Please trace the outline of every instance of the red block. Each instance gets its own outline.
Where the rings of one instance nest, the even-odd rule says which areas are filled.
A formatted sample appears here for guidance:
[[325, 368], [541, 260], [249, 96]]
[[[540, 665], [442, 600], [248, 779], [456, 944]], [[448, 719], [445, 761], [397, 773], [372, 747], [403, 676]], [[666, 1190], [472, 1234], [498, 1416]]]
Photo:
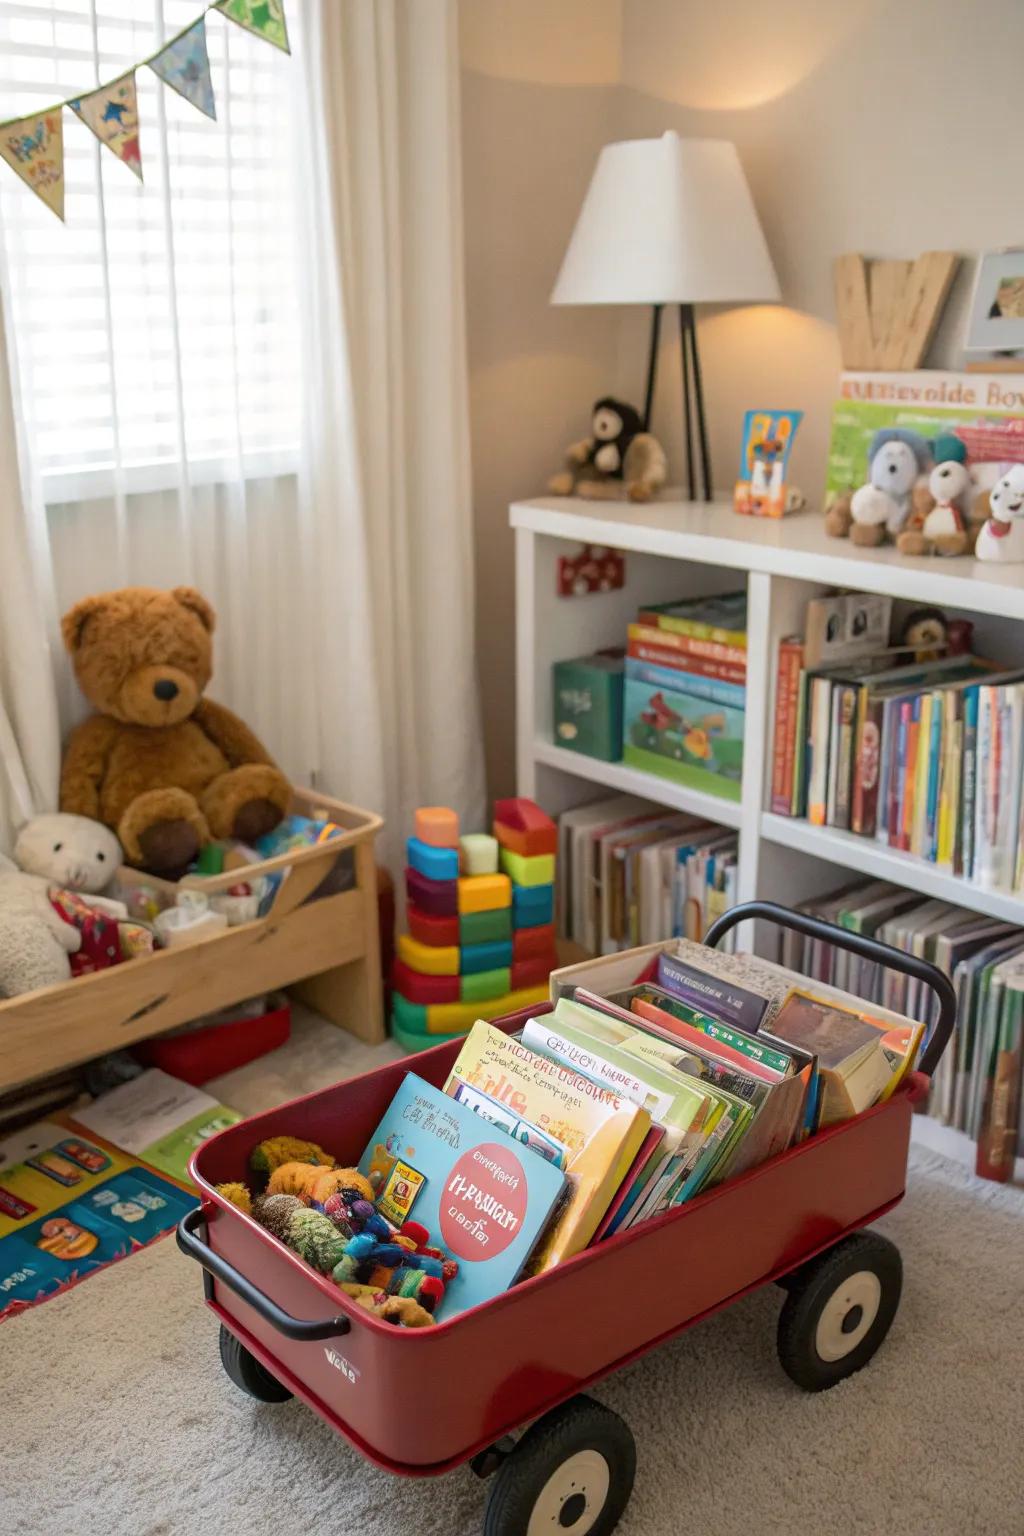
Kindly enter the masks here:
[[392, 974], [393, 987], [410, 1002], [425, 1005], [456, 1002], [460, 1001], [460, 979], [456, 976], [438, 976], [419, 973], [400, 960], [396, 960]]
[[527, 958], [513, 962], [511, 969], [511, 987], [513, 991], [546, 983], [552, 970], [557, 968], [558, 962], [553, 948], [548, 955]]
[[418, 942], [435, 947], [458, 947], [460, 943], [460, 926], [458, 916], [436, 916], [419, 909], [410, 901], [407, 905], [407, 917], [409, 932]]
[[558, 833], [555, 823], [531, 800], [521, 797], [496, 800], [494, 808], [493, 833], [501, 845], [524, 857], [557, 852]]
[[[555, 931], [553, 923], [516, 929], [513, 934], [513, 961], [555, 956]], [[553, 968], [558, 968], [556, 958]]]
[[414, 869], [407, 867], [405, 873], [407, 895], [410, 902], [431, 916], [458, 916], [457, 880], [437, 881], [424, 876]]

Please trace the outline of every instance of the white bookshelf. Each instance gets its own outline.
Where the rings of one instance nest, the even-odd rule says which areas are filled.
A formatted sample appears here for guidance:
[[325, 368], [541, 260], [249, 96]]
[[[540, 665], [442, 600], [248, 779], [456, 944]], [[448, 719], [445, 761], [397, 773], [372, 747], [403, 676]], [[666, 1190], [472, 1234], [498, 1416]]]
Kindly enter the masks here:
[[[516, 543], [517, 780], [519, 793], [533, 797], [552, 814], [606, 791], [627, 791], [662, 805], [699, 814], [739, 830], [738, 899], [768, 898], [792, 904], [839, 885], [848, 871], [900, 883], [911, 889], [1024, 926], [1024, 894], [979, 887], [931, 864], [868, 839], [772, 814], [769, 808], [775, 674], [778, 641], [801, 630], [807, 599], [836, 587], [888, 595], [911, 607], [934, 606], [975, 622], [975, 649], [1011, 659], [1024, 654], [1024, 566], [990, 567], [970, 559], [905, 558], [890, 547], [867, 551], [826, 535], [821, 514], [808, 512], [778, 521], [740, 518], [726, 501], [707, 504], [666, 500], [642, 506], [547, 497], [514, 503], [509, 510]], [[558, 746], [552, 739], [552, 663], [624, 642], [626, 627], [641, 604], [732, 590], [745, 583], [748, 594], [747, 700], [741, 796], [736, 803], [618, 763], [604, 763]], [[627, 553], [625, 588], [616, 592], [569, 598], [556, 595], [556, 559], [586, 543], [613, 547]]]

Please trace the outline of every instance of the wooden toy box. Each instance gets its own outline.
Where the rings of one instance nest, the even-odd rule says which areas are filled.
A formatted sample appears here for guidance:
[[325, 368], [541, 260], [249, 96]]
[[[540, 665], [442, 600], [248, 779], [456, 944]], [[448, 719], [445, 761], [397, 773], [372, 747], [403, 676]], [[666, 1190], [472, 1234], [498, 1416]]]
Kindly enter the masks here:
[[[204, 939], [0, 1002], [0, 1092], [172, 1028], [267, 990], [289, 987], [311, 1007], [360, 1038], [372, 1043], [384, 1038], [381, 989], [374, 838], [383, 823], [377, 815], [312, 792], [294, 790], [291, 810], [306, 816], [322, 814], [345, 830], [342, 835], [306, 848], [290, 851], [249, 867], [245, 874], [256, 876], [288, 868], [268, 915]], [[214, 894], [240, 881], [238, 870], [207, 878], [189, 877], [183, 882]], [[333, 880], [317, 892], [348, 861], [354, 873], [347, 889], [336, 889]], [[126, 869], [123, 880], [158, 883]]]

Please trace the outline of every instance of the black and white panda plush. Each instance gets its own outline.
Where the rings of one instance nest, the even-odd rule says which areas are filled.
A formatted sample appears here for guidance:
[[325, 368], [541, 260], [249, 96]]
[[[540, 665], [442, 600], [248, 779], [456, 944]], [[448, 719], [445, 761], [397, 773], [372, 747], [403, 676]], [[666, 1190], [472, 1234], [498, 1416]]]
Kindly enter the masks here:
[[588, 460], [598, 472], [605, 476], [621, 479], [627, 451], [632, 440], [645, 429], [638, 412], [631, 405], [605, 396], [594, 404], [592, 416], [592, 444]]

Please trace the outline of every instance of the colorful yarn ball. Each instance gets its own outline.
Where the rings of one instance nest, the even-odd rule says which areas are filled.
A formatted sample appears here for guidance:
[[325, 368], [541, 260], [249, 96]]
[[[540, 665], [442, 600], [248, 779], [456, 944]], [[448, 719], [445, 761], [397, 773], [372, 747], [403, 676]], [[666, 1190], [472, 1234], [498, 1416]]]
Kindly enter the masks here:
[[370, 1232], [380, 1241], [390, 1240], [395, 1229], [376, 1209], [370, 1200], [360, 1198], [350, 1202], [351, 1222], [354, 1230]]
[[323, 1212], [332, 1222], [337, 1230], [344, 1235], [346, 1239], [350, 1238], [353, 1234], [350, 1218], [350, 1210], [348, 1202], [340, 1191], [328, 1196], [323, 1205]]
[[285, 1245], [290, 1246], [291, 1221], [295, 1213], [306, 1208], [297, 1197], [287, 1194], [268, 1194], [257, 1197], [253, 1202], [252, 1213], [255, 1220], [269, 1232]]
[[344, 1254], [345, 1240], [332, 1223], [323, 1213], [301, 1206], [292, 1216], [290, 1225], [289, 1246], [317, 1271], [324, 1274], [331, 1273]]
[[250, 1169], [265, 1181], [279, 1165], [290, 1162], [302, 1162], [328, 1168], [334, 1167], [334, 1158], [315, 1142], [288, 1136], [280, 1136], [267, 1139], [257, 1145], [250, 1155]]
[[252, 1214], [252, 1196], [247, 1186], [240, 1182], [226, 1182], [214, 1186], [216, 1190], [221, 1196], [246, 1214]]

